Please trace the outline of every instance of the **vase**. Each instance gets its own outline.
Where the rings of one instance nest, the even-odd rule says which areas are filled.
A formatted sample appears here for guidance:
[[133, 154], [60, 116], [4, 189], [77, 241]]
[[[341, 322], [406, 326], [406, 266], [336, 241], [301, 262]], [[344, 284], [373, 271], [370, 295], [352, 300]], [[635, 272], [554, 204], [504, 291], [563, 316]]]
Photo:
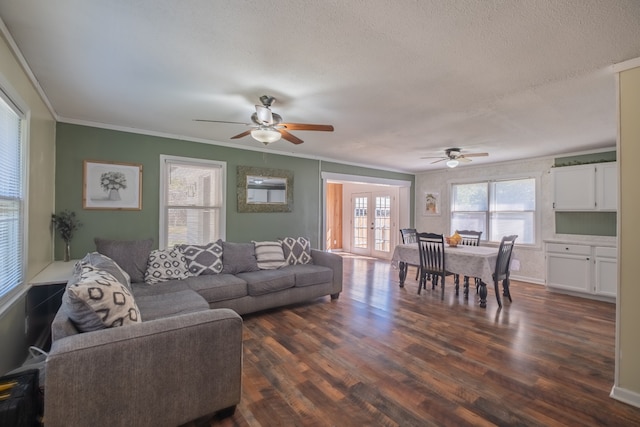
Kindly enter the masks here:
[[118, 189], [111, 189], [109, 192], [109, 200], [113, 201], [117, 201], [121, 200], [120, 195]]
[[70, 261], [71, 257], [70, 256], [70, 242], [65, 242], [64, 253], [64, 261], [66, 262]]

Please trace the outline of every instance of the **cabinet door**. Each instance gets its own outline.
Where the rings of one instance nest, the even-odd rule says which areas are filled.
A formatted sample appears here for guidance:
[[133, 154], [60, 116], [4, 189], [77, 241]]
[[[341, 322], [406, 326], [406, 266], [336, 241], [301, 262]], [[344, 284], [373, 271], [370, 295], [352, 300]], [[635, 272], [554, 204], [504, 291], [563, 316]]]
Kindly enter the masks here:
[[565, 254], [547, 253], [546, 265], [547, 269], [547, 286], [556, 288], [581, 292], [587, 292], [591, 293], [590, 277], [591, 265], [590, 257], [582, 255], [573, 255]]
[[617, 293], [617, 260], [614, 258], [606, 258], [596, 257], [595, 262], [595, 293], [599, 295], [616, 297]]
[[582, 165], [578, 166], [559, 167], [553, 169], [554, 195], [554, 209], [557, 211], [588, 211], [596, 209], [596, 168], [592, 165]]
[[596, 193], [597, 197], [597, 206], [598, 210], [613, 211], [617, 211], [618, 191], [618, 170], [616, 162], [604, 163], [596, 165], [597, 189]]

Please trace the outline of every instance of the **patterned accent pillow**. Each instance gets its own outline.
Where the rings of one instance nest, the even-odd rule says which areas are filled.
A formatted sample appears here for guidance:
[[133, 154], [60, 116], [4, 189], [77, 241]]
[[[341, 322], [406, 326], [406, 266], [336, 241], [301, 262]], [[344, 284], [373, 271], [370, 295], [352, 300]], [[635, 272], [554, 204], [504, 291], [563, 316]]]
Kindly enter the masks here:
[[294, 238], [290, 237], [287, 237], [281, 240], [284, 254], [285, 260], [288, 265], [303, 264], [309, 264], [312, 260], [310, 250], [310, 241], [303, 237]]
[[185, 257], [189, 273], [193, 276], [204, 275], [217, 274], [221, 272], [223, 267], [222, 259], [223, 253], [222, 239], [217, 241], [203, 245], [176, 245]]
[[186, 257], [176, 248], [163, 250], [153, 250], [150, 254], [146, 272], [145, 273], [145, 282], [149, 284], [156, 284], [164, 281], [173, 280], [181, 280], [190, 277], [189, 271], [186, 262]]
[[254, 241], [257, 264], [260, 269], [276, 269], [285, 265], [286, 265], [281, 241], [264, 241], [260, 242]]
[[86, 332], [142, 322], [140, 313], [133, 296], [127, 287], [121, 283], [111, 274], [88, 264], [83, 264], [80, 275], [70, 281], [63, 297], [63, 303], [67, 314], [79, 331]]

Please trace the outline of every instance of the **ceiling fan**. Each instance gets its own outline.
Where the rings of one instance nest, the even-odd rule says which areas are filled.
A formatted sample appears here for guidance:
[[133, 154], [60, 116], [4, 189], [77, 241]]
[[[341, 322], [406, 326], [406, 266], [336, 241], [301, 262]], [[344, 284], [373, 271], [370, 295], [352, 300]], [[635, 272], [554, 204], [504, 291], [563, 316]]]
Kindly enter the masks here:
[[461, 148], [449, 148], [445, 150], [445, 156], [429, 157], [421, 157], [421, 159], [427, 159], [434, 158], [439, 159], [430, 163], [438, 163], [443, 161], [447, 161], [446, 165], [451, 168], [457, 167], [460, 162], [471, 162], [471, 158], [470, 160], [469, 157], [481, 157], [488, 156], [488, 153], [475, 153], [463, 154]]
[[302, 144], [304, 141], [290, 133], [289, 130], [330, 131], [334, 130], [333, 125], [290, 123], [283, 123], [281, 116], [271, 111], [271, 106], [276, 100], [273, 96], [264, 95], [260, 97], [261, 105], [255, 104], [256, 111], [251, 116], [252, 123], [198, 119], [194, 121], [206, 122], [240, 124], [253, 127], [251, 129], [231, 137], [231, 139], [238, 139], [250, 135], [255, 139], [267, 145], [282, 138], [294, 144]]

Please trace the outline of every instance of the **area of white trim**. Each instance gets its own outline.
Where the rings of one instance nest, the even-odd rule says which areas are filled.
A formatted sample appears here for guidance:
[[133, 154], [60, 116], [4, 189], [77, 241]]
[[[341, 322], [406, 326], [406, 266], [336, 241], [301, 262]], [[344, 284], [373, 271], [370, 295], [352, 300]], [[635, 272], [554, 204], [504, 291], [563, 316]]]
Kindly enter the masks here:
[[160, 154], [160, 183], [159, 206], [159, 249], [166, 249], [167, 244], [166, 221], [166, 204], [167, 182], [168, 178], [166, 165], [167, 161], [178, 163], [183, 163], [187, 165], [201, 164], [207, 166], [219, 166], [222, 170], [221, 178], [222, 180], [222, 190], [223, 204], [224, 208], [221, 209], [220, 224], [220, 239], [226, 240], [226, 206], [229, 202], [227, 198], [227, 162], [223, 161], [167, 155]]
[[58, 122], [58, 117], [53, 107], [41, 86], [30, 68], [28, 63], [22, 54], [11, 34], [2, 19], [0, 17], [0, 31], [7, 42], [12, 52], [28, 77], [31, 83], [53, 117]]
[[632, 59], [620, 63], [614, 64], [613, 63], [612, 70], [617, 73], [628, 70], [634, 68], [640, 67], [640, 57]]
[[625, 389], [615, 385], [612, 388], [610, 395], [611, 398], [615, 399], [627, 404], [640, 408], [640, 393]]
[[321, 172], [321, 176], [323, 180], [338, 182], [348, 182], [362, 184], [381, 185], [403, 187], [411, 187], [413, 182], [409, 181], [365, 176], [344, 174], [328, 172]]
[[320, 156], [308, 155], [297, 153], [289, 152], [285, 150], [274, 150], [258, 145], [254, 147], [250, 146], [240, 146], [235, 143], [186, 136], [135, 128], [112, 125], [96, 122], [72, 119], [61, 117], [57, 119], [57, 122], [85, 126], [151, 136], [215, 145], [244, 150], [261, 152], [270, 154], [315, 160], [342, 164], [351, 166], [367, 168], [384, 171], [408, 174], [413, 174], [404, 170], [384, 168], [376, 165], [346, 162], [338, 159]]

